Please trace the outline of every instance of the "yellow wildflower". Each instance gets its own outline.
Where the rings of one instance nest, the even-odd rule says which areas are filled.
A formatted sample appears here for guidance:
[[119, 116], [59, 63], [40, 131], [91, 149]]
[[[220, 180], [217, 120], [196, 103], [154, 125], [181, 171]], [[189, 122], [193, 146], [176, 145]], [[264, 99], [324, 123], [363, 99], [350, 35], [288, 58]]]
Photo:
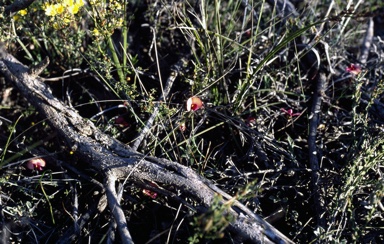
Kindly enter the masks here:
[[25, 9], [21, 10], [17, 12], [22, 16], [25, 16], [27, 14], [27, 10]]
[[84, 6], [84, 1], [82, 0], [77, 0], [75, 5], [76, 5], [80, 7]]
[[74, 2], [73, 0], [64, 0], [63, 3], [64, 7], [65, 5], [68, 11], [68, 13], [73, 14], [71, 15], [77, 14], [80, 8], [81, 7], [85, 4], [84, 3], [82, 0]]
[[92, 32], [94, 36], [99, 36], [100, 34], [99, 30], [95, 28]]
[[55, 4], [55, 8], [58, 15], [59, 14], [63, 13], [65, 9], [63, 5], [61, 4]]
[[63, 3], [64, 6], [73, 6], [73, 0], [64, 0]]
[[69, 13], [73, 15], [75, 14], [78, 12], [76, 10], [76, 13], [75, 12], [75, 8], [74, 10], [75, 6], [76, 5], [71, 5], [73, 6], [68, 6], [67, 9]]
[[55, 9], [54, 5], [47, 5], [45, 9], [45, 14], [48, 16], [55, 16], [57, 14], [56, 7]]
[[69, 13], [75, 15], [73, 14], [77, 14], [81, 6], [80, 6], [76, 4], [68, 7], [68, 11]]

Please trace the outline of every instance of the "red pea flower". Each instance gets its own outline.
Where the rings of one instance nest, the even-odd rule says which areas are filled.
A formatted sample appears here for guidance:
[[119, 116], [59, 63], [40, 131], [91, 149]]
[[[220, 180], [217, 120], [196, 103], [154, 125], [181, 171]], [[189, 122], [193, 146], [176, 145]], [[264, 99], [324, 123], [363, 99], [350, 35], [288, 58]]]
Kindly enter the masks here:
[[357, 74], [361, 73], [362, 69], [361, 71], [361, 66], [357, 64], [349, 64], [351, 65], [347, 67], [346, 70], [348, 72], [354, 75], [359, 75]]
[[[157, 195], [157, 193], [153, 191], [147, 189], [143, 189], [142, 191], [144, 195], [145, 195], [153, 199], [156, 199]], [[150, 185], [156, 188], [158, 187], [155, 183], [149, 182]]]
[[252, 127], [256, 125], [256, 118], [251, 116], [249, 117], [245, 120], [247, 126]]
[[31, 170], [35, 170], [35, 169], [40, 171], [44, 169], [42, 168], [46, 166], [46, 163], [44, 159], [40, 158], [34, 158], [36, 159], [32, 159], [28, 161], [26, 167], [27, 165], [27, 168]]
[[202, 106], [203, 108], [203, 103], [200, 98], [193, 96], [194, 97], [190, 97], [187, 101], [187, 111], [195, 111], [201, 108]]
[[291, 118], [292, 117], [299, 116], [302, 114], [300, 113], [293, 113], [293, 109], [289, 109], [287, 110], [283, 108], [281, 108], [281, 111], [285, 113], [287, 116]]
[[153, 192], [147, 189], [143, 189], [143, 191], [144, 195], [148, 196], [153, 199], [156, 199], [157, 195], [157, 193], [155, 192]]
[[131, 125], [127, 122], [125, 120], [122, 116], [120, 116], [114, 119], [116, 120], [114, 121], [116, 126], [122, 128], [130, 127], [128, 126]]

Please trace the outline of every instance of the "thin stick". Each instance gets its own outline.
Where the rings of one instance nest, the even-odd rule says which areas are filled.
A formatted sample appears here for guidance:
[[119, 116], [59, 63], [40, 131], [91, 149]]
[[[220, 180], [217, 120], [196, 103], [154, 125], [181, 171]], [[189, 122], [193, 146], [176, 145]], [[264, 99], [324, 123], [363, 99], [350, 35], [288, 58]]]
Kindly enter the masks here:
[[115, 183], [117, 179], [112, 175], [108, 175], [106, 183], [106, 192], [109, 205], [111, 211], [113, 215], [117, 225], [120, 235], [122, 243], [126, 244], [130, 244], [133, 243], [132, 237], [131, 236], [128, 230], [125, 216], [117, 197], [115, 186]]
[[[171, 67], [171, 73], [168, 78], [165, 86], [159, 100], [165, 102], [173, 85], [173, 84], [182, 68], [187, 61], [187, 57], [183, 56], [178, 62]], [[157, 116], [158, 116], [159, 110], [161, 103], [156, 103], [152, 114], [141, 132], [137, 137], [132, 147], [133, 150], [137, 150], [140, 145], [149, 132]]]
[[315, 91], [313, 95], [313, 101], [310, 113], [309, 135], [308, 138], [309, 158], [309, 162], [311, 170], [311, 182], [314, 201], [315, 205], [315, 209], [317, 213], [317, 222], [318, 226], [325, 227], [325, 223], [324, 214], [325, 212], [324, 207], [324, 203], [321, 197], [319, 183], [320, 176], [319, 167], [319, 152], [316, 143], [317, 132], [317, 128], [319, 124], [322, 100], [322, 94], [324, 94], [324, 89], [326, 81], [326, 77], [324, 73], [320, 73], [317, 80], [317, 86]]

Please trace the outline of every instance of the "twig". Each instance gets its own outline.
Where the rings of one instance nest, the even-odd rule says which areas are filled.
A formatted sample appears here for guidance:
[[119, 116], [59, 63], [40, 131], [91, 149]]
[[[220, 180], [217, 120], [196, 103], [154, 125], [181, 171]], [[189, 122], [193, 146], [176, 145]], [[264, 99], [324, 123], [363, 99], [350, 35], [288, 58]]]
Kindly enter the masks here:
[[295, 6], [288, 0], [267, 0], [267, 1], [271, 6], [276, 7], [277, 10], [279, 14], [283, 16], [285, 18], [287, 18], [291, 16], [294, 17], [298, 17], [299, 15], [299, 14], [296, 10]]
[[[165, 102], [172, 87], [174, 82], [187, 61], [189, 55], [185, 55], [187, 56], [184, 56], [176, 63], [171, 67], [171, 73], [168, 78], [162, 94], [159, 100]], [[137, 137], [132, 147], [133, 150], [137, 150], [144, 138], [146, 137], [150, 130], [155, 120], [158, 115], [160, 106], [161, 106], [161, 103], [156, 103], [154, 107], [154, 110], [140, 134]]]
[[362, 64], [366, 64], [368, 58], [371, 45], [373, 40], [374, 30], [374, 22], [372, 18], [369, 19], [369, 20], [367, 29], [365, 37], [360, 50], [360, 56], [359, 60], [361, 63]]
[[[111, 219], [110, 222], [110, 228], [109, 226], [108, 232], [107, 243], [115, 243], [116, 241], [115, 232], [117, 225], [115, 220], [113, 219]], [[118, 190], [116, 196], [116, 198], [119, 205], [122, 197], [122, 196], [124, 188], [124, 185], [120, 183], [118, 185]]]
[[315, 204], [315, 209], [317, 213], [317, 225], [325, 228], [324, 212], [325, 214], [323, 198], [322, 200], [321, 195], [319, 184], [320, 177], [319, 166], [319, 152], [316, 144], [317, 130], [318, 124], [319, 126], [321, 107], [322, 101], [322, 97], [324, 93], [324, 89], [326, 82], [326, 77], [324, 73], [320, 73], [317, 80], [317, 86], [313, 95], [313, 99], [309, 119], [310, 119], [309, 130], [308, 144], [309, 152], [309, 162], [311, 170], [311, 182], [314, 202]]
[[[103, 212], [106, 206], [107, 199], [105, 194], [104, 194], [100, 197], [99, 201], [93, 203], [89, 209], [89, 210], [82, 214], [78, 221], [78, 226], [80, 230], [89, 222], [91, 218], [95, 216], [98, 213]], [[77, 234], [73, 226], [70, 226], [63, 234], [59, 240], [55, 243], [60, 244], [73, 243], [76, 239]]]
[[[248, 0], [242, 0], [242, 4], [244, 8], [244, 18], [248, 17], [247, 16], [247, 10], [251, 11], [252, 13], [253, 19], [254, 17], [254, 22], [257, 23], [258, 21], [258, 13], [259, 12], [255, 11], [254, 6], [250, 4]], [[243, 29], [244, 31], [244, 25], [245, 27], [244, 23], [246, 22], [243, 21], [242, 31]], [[239, 39], [239, 44], [241, 41], [241, 39]]]
[[78, 235], [80, 235], [80, 230], [78, 222], [79, 216], [78, 199], [77, 188], [75, 184], [71, 184], [73, 200], [73, 211], [72, 216], [74, 220], [74, 232]]
[[110, 208], [116, 222], [121, 238], [122, 243], [127, 244], [133, 243], [132, 237], [131, 236], [128, 230], [125, 216], [122, 209], [117, 197], [115, 186], [116, 179], [114, 175], [112, 174], [111, 174], [107, 176], [106, 185], [106, 192], [109, 205]]

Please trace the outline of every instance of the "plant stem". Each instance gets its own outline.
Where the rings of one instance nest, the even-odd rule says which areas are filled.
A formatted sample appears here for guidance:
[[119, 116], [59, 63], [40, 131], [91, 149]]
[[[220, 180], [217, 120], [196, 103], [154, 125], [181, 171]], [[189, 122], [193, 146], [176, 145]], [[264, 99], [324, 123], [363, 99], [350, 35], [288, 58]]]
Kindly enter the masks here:
[[117, 54], [113, 43], [112, 36], [109, 36], [107, 39], [108, 43], [108, 47], [111, 52], [113, 61], [116, 67], [120, 82], [125, 82], [124, 76], [124, 72], [123, 71]]

